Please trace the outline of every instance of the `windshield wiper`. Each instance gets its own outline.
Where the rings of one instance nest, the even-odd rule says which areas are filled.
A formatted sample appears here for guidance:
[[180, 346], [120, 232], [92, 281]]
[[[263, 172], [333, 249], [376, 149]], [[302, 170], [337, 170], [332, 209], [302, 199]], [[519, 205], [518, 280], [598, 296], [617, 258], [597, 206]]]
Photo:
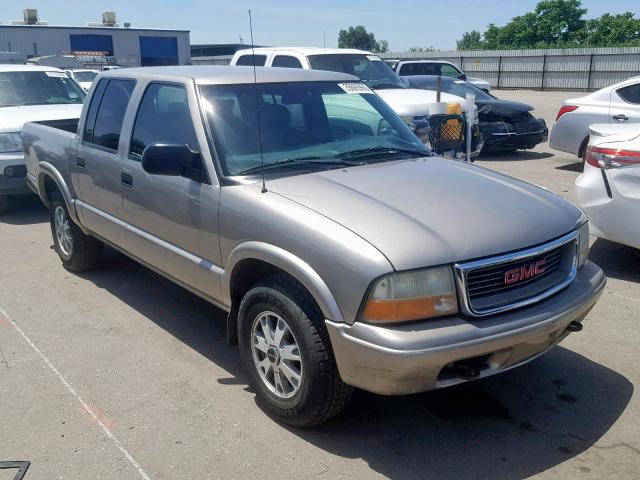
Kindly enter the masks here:
[[381, 89], [402, 89], [406, 88], [406, 86], [389, 83], [379, 83], [381, 84], [370, 85], [370, 88], [374, 90]]
[[351, 163], [340, 160], [317, 156], [310, 156], [308, 157], [300, 157], [284, 159], [262, 165], [258, 165], [237, 173], [235, 175], [248, 175], [278, 168], [308, 164], [318, 164], [341, 165], [353, 166]]
[[371, 156], [390, 154], [390, 155], [401, 154], [408, 154], [421, 157], [425, 157], [430, 155], [428, 151], [423, 151], [393, 147], [375, 146], [377, 147], [372, 147], [343, 152], [335, 157], [338, 158], [353, 158]]

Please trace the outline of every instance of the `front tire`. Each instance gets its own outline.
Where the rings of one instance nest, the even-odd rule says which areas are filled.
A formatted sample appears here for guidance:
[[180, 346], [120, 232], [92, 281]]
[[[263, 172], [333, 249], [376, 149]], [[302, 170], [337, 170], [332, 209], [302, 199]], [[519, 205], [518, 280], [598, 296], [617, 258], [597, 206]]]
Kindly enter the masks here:
[[96, 266], [101, 256], [103, 249], [103, 243], [89, 235], [85, 235], [73, 221], [69, 215], [66, 205], [60, 193], [56, 191], [52, 196], [50, 208], [50, 222], [54, 245], [55, 250], [62, 262], [64, 267], [73, 272], [79, 272], [89, 270]]
[[242, 360], [249, 377], [249, 383], [256, 393], [257, 402], [267, 413], [286, 424], [305, 428], [321, 423], [338, 414], [348, 402], [353, 388], [343, 383], [339, 375], [324, 322], [324, 317], [307, 291], [290, 277], [278, 275], [248, 291], [242, 300], [239, 310], [239, 343]]

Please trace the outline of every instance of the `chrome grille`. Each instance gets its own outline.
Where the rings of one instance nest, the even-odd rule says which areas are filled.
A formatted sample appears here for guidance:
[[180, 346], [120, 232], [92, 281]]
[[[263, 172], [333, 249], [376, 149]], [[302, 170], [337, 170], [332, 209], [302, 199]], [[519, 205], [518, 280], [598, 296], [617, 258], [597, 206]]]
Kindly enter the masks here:
[[515, 253], [456, 265], [456, 277], [465, 313], [476, 316], [482, 316], [497, 313], [533, 303], [549, 296], [565, 287], [575, 278], [577, 258], [577, 232], [572, 233], [543, 245]]

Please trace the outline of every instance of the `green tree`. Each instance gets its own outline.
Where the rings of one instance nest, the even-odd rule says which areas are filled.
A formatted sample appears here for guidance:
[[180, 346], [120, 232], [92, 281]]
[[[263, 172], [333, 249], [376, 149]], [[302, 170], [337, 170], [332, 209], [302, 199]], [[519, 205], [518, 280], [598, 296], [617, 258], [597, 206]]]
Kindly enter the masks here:
[[411, 52], [425, 52], [434, 51], [435, 49], [435, 48], [431, 46], [429, 47], [410, 47], [409, 50]]
[[586, 26], [586, 32], [584, 41], [586, 45], [591, 46], [611, 47], [612, 46], [640, 46], [640, 19], [634, 18], [634, 14], [630, 12], [616, 15], [606, 14], [597, 19], [588, 20]]
[[563, 47], [599, 46], [631, 46], [640, 45], [640, 19], [635, 18], [633, 13], [629, 12], [621, 14], [604, 14], [600, 18], [584, 20], [587, 10], [583, 8], [580, 0], [541, 0], [533, 11], [515, 17], [504, 26], [489, 24], [483, 35], [476, 31], [466, 32], [457, 43], [458, 50], [475, 48], [496, 49]]
[[479, 50], [484, 48], [484, 43], [482, 39], [482, 34], [476, 30], [472, 30], [472, 31], [464, 33], [462, 39], [457, 41], [457, 50]]
[[384, 52], [388, 51], [388, 42], [385, 40], [376, 41], [374, 33], [368, 32], [364, 26], [360, 25], [355, 27], [349, 27], [348, 30], [340, 30], [338, 37], [338, 48], [352, 48], [370, 51], [373, 52]]
[[543, 0], [537, 4], [535, 11], [536, 19], [537, 39], [537, 43], [548, 44], [565, 44], [575, 39], [575, 36], [585, 27], [586, 22], [582, 17], [587, 13], [587, 9], [581, 8], [581, 0]]

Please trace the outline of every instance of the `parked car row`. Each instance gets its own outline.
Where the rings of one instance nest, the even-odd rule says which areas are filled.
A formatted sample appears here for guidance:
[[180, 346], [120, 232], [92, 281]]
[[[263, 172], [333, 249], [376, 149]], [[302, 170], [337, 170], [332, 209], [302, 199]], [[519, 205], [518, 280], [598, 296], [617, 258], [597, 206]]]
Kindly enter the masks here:
[[592, 233], [596, 236], [633, 247], [640, 248], [640, 190], [640, 76], [638, 76], [602, 89], [585, 96], [564, 101], [557, 115], [556, 123], [552, 130], [550, 142], [551, 148], [576, 155], [584, 161], [584, 171], [576, 181], [577, 202], [589, 216], [592, 227]]

